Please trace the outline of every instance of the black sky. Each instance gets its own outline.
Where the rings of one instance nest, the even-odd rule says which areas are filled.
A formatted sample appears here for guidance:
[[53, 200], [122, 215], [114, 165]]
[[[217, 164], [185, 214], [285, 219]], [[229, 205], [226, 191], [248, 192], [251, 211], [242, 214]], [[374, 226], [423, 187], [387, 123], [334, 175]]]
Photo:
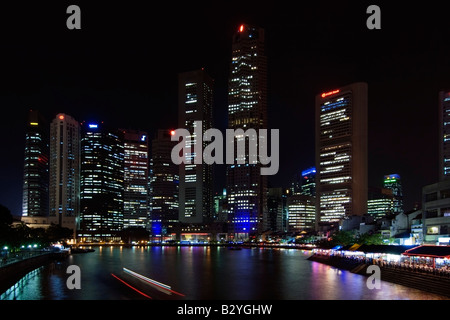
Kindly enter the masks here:
[[[419, 6], [409, 2], [330, 1], [302, 2], [221, 1], [201, 2], [156, 2], [130, 1], [118, 3], [97, 1], [83, 2], [47, 1], [43, 3], [17, 2], [2, 6], [0, 13], [1, 84], [0, 89], [1, 124], [0, 203], [9, 207], [14, 214], [20, 214], [23, 164], [24, 131], [27, 109], [40, 109], [50, 121], [59, 112], [71, 113], [78, 121], [94, 119], [107, 121], [113, 125], [147, 130], [153, 135], [159, 128], [175, 128], [177, 124], [177, 73], [204, 67], [215, 80], [215, 128], [226, 129], [227, 87], [232, 34], [242, 22], [265, 28], [269, 69], [269, 126], [280, 129], [280, 171], [270, 179], [271, 186], [287, 186], [293, 174], [314, 164], [314, 98], [318, 93], [357, 81], [366, 81], [369, 86], [369, 185], [381, 186], [384, 174], [397, 173], [402, 176], [407, 210], [420, 199], [421, 187], [437, 181], [438, 125], [437, 95], [439, 90], [450, 89], [450, 28], [446, 16], [448, 10], [438, 2], [428, 2]], [[79, 4], [82, 15], [82, 30], [66, 29], [66, 7], [71, 4]], [[367, 30], [366, 25], [366, 9], [372, 3], [381, 7], [381, 30]], [[224, 179], [218, 175], [218, 189]]]

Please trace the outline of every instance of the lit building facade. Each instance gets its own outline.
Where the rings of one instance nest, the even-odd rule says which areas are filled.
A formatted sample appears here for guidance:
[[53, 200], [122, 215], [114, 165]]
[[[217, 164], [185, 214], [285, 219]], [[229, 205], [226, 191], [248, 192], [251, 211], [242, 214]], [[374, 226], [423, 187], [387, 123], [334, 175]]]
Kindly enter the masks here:
[[81, 205], [80, 228], [78, 235], [82, 241], [116, 241], [120, 240], [120, 233], [123, 227], [124, 157], [124, 151], [121, 133], [117, 130], [111, 129], [99, 123], [82, 123], [81, 151]]
[[50, 168], [49, 173], [50, 177], [49, 182], [49, 204], [50, 210], [49, 215], [51, 222], [76, 231], [78, 227], [78, 220], [80, 212], [80, 125], [72, 116], [60, 112], [51, 123], [50, 128]]
[[[245, 130], [250, 129], [267, 129], [267, 60], [265, 54], [265, 30], [242, 24], [232, 38], [232, 50], [228, 88], [228, 129], [241, 129]], [[236, 239], [246, 239], [254, 236], [262, 231], [264, 218], [267, 218], [267, 177], [260, 174], [261, 163], [249, 163], [249, 153], [246, 154], [245, 164], [227, 165], [227, 200], [231, 223], [229, 231], [230, 235]], [[235, 149], [240, 140], [247, 141], [246, 134], [236, 137]], [[254, 139], [251, 135], [248, 139]]]
[[439, 150], [438, 158], [439, 160], [438, 172], [439, 182], [429, 185], [423, 187], [422, 192], [423, 228], [423, 240], [425, 244], [441, 244], [450, 245], [450, 151], [450, 91], [439, 91], [439, 140], [438, 146]]
[[171, 140], [171, 130], [158, 130], [157, 135], [152, 141], [152, 148], [150, 187], [151, 185], [151, 235], [153, 241], [158, 242], [165, 239], [174, 237], [175, 227], [179, 220], [179, 203], [178, 199], [179, 185], [179, 167], [172, 162], [171, 155], [172, 150], [176, 143]]
[[178, 89], [179, 97], [179, 128], [185, 128], [192, 134], [188, 138], [190, 142], [188, 146], [193, 151], [185, 157], [191, 160], [192, 164], [185, 164], [183, 163], [179, 165], [179, 221], [185, 223], [202, 223], [211, 221], [214, 210], [213, 187], [213, 166], [205, 163], [197, 164], [194, 163], [194, 158], [196, 147], [202, 140], [201, 152], [209, 142], [205, 141], [194, 133], [195, 126], [201, 122], [203, 132], [213, 127], [213, 80], [203, 69], [179, 74], [179, 85]]
[[287, 202], [288, 220], [287, 231], [292, 232], [311, 231], [315, 229], [316, 213], [316, 208], [315, 199], [310, 196], [297, 194], [295, 195], [291, 195], [287, 197]]
[[149, 158], [148, 133], [143, 131], [120, 129], [123, 135], [124, 155], [124, 194], [123, 199], [124, 207], [123, 212], [124, 228], [135, 227], [147, 228], [149, 220]]
[[438, 124], [439, 128], [439, 180], [442, 181], [448, 179], [450, 176], [450, 91], [439, 91], [439, 120]]
[[382, 188], [378, 188], [370, 187], [368, 195], [368, 215], [373, 216], [374, 220], [378, 220], [391, 215], [394, 213], [394, 197], [391, 189]]
[[48, 123], [42, 115], [37, 110], [30, 110], [28, 116], [26, 127], [24, 162], [23, 190], [22, 213], [22, 217], [47, 217], [49, 214], [49, 131]]
[[316, 190], [318, 223], [334, 223], [347, 216], [358, 215], [363, 215], [367, 213], [368, 182], [367, 159], [367, 83], [354, 83], [347, 86], [317, 95], [316, 100], [316, 159], [317, 179]]
[[424, 244], [444, 244], [449, 245], [450, 237], [450, 179], [445, 179], [445, 180], [429, 185], [423, 187], [422, 192], [422, 204], [423, 226], [423, 238]]
[[312, 167], [302, 171], [301, 175], [302, 177], [301, 182], [302, 180], [301, 187], [301, 194], [310, 196], [315, 197], [316, 193], [316, 171], [315, 167]]
[[226, 188], [224, 188], [222, 194], [216, 194], [214, 197], [214, 221], [223, 222], [225, 223], [228, 222], [227, 198], [226, 193]]
[[383, 187], [392, 191], [393, 201], [393, 213], [396, 214], [402, 213], [404, 212], [403, 207], [403, 192], [401, 180], [400, 175], [396, 174], [392, 174], [388, 175], [384, 175], [384, 179]]

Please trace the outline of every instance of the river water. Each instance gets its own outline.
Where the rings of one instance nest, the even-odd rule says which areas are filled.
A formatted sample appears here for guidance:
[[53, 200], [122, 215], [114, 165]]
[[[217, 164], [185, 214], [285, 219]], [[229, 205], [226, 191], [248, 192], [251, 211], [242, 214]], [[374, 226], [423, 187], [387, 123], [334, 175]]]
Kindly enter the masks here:
[[[366, 277], [307, 260], [312, 252], [295, 249], [279, 249], [245, 248], [241, 250], [233, 250], [223, 247], [137, 247], [132, 248], [104, 246], [95, 248], [95, 252], [72, 255], [65, 261], [46, 266], [29, 278], [20, 287], [3, 297], [10, 300], [126, 300], [149, 299], [222, 300], [258, 300], [262, 299], [281, 300], [435, 300], [448, 299], [433, 294], [382, 281], [380, 289], [369, 289], [366, 284]], [[66, 272], [69, 265], [77, 265], [80, 269], [80, 289], [68, 289], [66, 282], [71, 275]], [[122, 268], [129, 269], [146, 277], [171, 286], [171, 293], [129, 275]]]

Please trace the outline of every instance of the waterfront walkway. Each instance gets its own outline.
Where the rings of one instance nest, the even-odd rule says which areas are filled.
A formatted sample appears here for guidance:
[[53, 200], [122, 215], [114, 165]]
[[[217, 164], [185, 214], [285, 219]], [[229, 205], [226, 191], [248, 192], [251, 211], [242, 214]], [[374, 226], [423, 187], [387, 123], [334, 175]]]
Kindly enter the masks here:
[[47, 251], [36, 251], [32, 252], [28, 251], [24, 251], [20, 253], [12, 253], [4, 260], [2, 259], [0, 270], [0, 293], [4, 292], [17, 283], [23, 277], [32, 271], [49, 263], [49, 262], [67, 257], [69, 253], [68, 251], [55, 252]]
[[377, 259], [373, 259], [361, 257], [337, 255], [330, 255], [315, 253], [307, 259], [309, 260], [319, 262], [344, 270], [366, 276], [373, 274], [367, 273], [367, 269], [370, 265], [377, 264], [380, 268], [380, 272], [381, 280], [421, 290], [450, 298], [450, 272], [446, 269], [438, 269], [425, 265], [390, 262], [381, 261]]
[[22, 251], [14, 253], [9, 253], [6, 257], [6, 255], [1, 257], [0, 266], [0, 268], [4, 267], [11, 264], [38, 256], [50, 254], [50, 252], [48, 251], [37, 250], [35, 251]]

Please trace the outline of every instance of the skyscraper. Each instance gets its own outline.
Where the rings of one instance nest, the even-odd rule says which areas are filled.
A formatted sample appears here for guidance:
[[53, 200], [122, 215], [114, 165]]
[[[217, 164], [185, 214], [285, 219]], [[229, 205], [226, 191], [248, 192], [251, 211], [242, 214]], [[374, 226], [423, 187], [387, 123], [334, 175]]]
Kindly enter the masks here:
[[[201, 122], [202, 132], [212, 128], [213, 116], [213, 80], [203, 69], [179, 74], [179, 86], [178, 88], [179, 100], [178, 106], [179, 110], [179, 128], [185, 128], [191, 133], [190, 137], [192, 152], [188, 157], [192, 159], [192, 164], [186, 164], [183, 163], [179, 165], [179, 176], [180, 180], [179, 189], [179, 221], [185, 223], [202, 223], [206, 222], [212, 218], [214, 209], [213, 191], [213, 166], [205, 163], [199, 164], [194, 164], [194, 158], [195, 148], [203, 139], [196, 136], [194, 132], [195, 126]], [[203, 141], [201, 151], [209, 142]]]
[[316, 191], [318, 222], [333, 223], [347, 216], [367, 214], [368, 181], [367, 162], [367, 83], [354, 83], [343, 87], [316, 95], [316, 119], [315, 123], [316, 137], [316, 158], [317, 180]]
[[312, 167], [305, 170], [303, 170], [301, 176], [302, 176], [301, 193], [302, 195], [306, 195], [310, 196], [315, 197], [316, 193], [316, 171], [315, 167]]
[[175, 225], [178, 221], [178, 214], [179, 204], [178, 200], [179, 180], [179, 167], [173, 163], [171, 157], [172, 148], [177, 144], [171, 140], [171, 135], [173, 131], [167, 130], [158, 130], [157, 135], [152, 141], [151, 177], [151, 225], [151, 234], [154, 241], [158, 241], [167, 237], [171, 237], [174, 232]]
[[123, 208], [124, 172], [123, 167], [124, 153], [123, 148], [122, 133], [117, 130], [109, 128], [100, 123], [82, 123], [81, 151], [81, 211], [79, 236], [82, 241], [103, 241], [120, 240], [120, 232], [123, 228]]
[[439, 180], [442, 181], [448, 179], [450, 176], [450, 91], [439, 91], [439, 120], [438, 124], [439, 128]]
[[54, 223], [76, 230], [78, 223], [80, 199], [80, 125], [73, 117], [63, 113], [59, 113], [51, 123], [50, 128], [50, 176], [49, 187], [50, 217]]
[[37, 110], [30, 110], [28, 116], [26, 128], [24, 164], [23, 196], [22, 211], [22, 217], [32, 217], [36, 216], [45, 217], [49, 215], [49, 134], [48, 123], [42, 115]]
[[139, 227], [146, 228], [148, 223], [149, 215], [149, 163], [148, 136], [147, 132], [134, 130], [119, 130], [123, 132], [124, 152], [124, 228], [133, 227]]
[[388, 175], [384, 175], [384, 188], [388, 189], [392, 191], [393, 201], [393, 207], [392, 209], [394, 214], [404, 213], [403, 212], [403, 192], [401, 180], [400, 175], [396, 174], [392, 174]]
[[[265, 54], [265, 35], [263, 29], [242, 24], [234, 34], [232, 40], [232, 51], [228, 87], [228, 129], [255, 129], [267, 129], [267, 60]], [[267, 217], [267, 177], [260, 174], [261, 163], [249, 164], [249, 153], [246, 154], [245, 164], [227, 165], [227, 195], [229, 212], [231, 220], [230, 233], [236, 238], [244, 239], [262, 231], [263, 219]], [[247, 140], [246, 135], [239, 135], [236, 140]]]

